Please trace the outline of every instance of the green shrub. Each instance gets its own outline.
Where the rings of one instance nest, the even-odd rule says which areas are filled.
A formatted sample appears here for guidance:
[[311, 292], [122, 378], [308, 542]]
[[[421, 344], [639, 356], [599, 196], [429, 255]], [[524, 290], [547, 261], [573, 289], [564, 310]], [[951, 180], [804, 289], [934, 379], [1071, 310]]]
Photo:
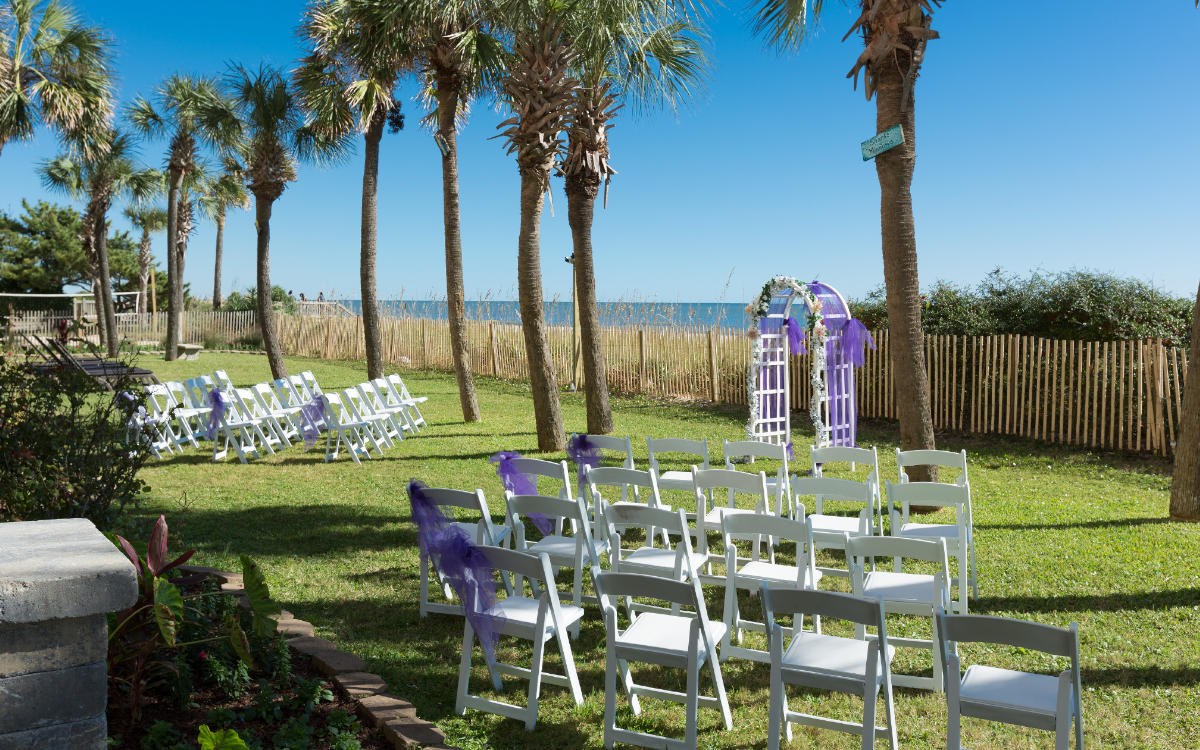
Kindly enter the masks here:
[[[78, 370], [58, 368], [39, 371], [21, 361], [0, 355], [0, 521], [85, 517], [103, 529], [148, 487], [136, 476], [148, 457], [148, 451], [126, 443], [128, 416], [137, 406], [137, 396], [131, 399], [109, 392], [95, 380]], [[130, 382], [115, 383], [116, 394], [141, 392], [138, 386]]]

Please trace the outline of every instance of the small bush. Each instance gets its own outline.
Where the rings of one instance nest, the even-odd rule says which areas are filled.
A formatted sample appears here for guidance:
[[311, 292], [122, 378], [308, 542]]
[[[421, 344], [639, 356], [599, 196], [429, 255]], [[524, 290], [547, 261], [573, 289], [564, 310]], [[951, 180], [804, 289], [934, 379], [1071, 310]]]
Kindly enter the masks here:
[[258, 350], [263, 348], [263, 339], [261, 330], [257, 325], [239, 337], [234, 343], [237, 348]]
[[[58, 368], [39, 371], [21, 361], [0, 355], [0, 521], [10, 521], [76, 517], [88, 518], [101, 528], [107, 527], [128, 503], [134, 502], [147, 487], [137, 476], [149, 453], [126, 443], [128, 417], [138, 402], [107, 391], [97, 381], [77, 370]], [[138, 385], [128, 382], [115, 384], [116, 393], [141, 393]]]

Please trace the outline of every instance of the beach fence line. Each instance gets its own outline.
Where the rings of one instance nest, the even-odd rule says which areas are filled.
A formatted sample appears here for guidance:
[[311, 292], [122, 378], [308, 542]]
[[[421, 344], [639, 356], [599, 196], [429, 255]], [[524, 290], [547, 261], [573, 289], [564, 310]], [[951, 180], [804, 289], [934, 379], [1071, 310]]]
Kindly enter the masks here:
[[[934, 429], [1015, 436], [1059, 444], [1173, 454], [1187, 368], [1186, 350], [1155, 340], [1119, 341], [1078, 341], [1005, 334], [984, 336], [926, 335], [925, 348]], [[684, 326], [602, 328], [609, 389], [618, 394], [745, 405], [751, 343], [743, 328]], [[284, 354], [329, 359], [362, 359], [365, 355], [361, 316], [277, 316]], [[382, 318], [383, 359], [395, 366], [453, 372], [447, 320]], [[465, 324], [472, 369], [476, 374], [523, 381], [528, 375], [521, 325], [468, 319]], [[886, 329], [872, 332], [878, 348], [866, 351], [864, 365], [857, 370], [858, 414], [865, 418], [897, 418], [900, 396], [890, 358], [892, 341]], [[255, 312], [188, 312], [183, 315], [183, 342], [254, 342]], [[166, 331], [166, 313], [118, 316], [122, 339], [160, 347]], [[547, 328], [552, 357], [560, 386], [572, 381], [572, 329], [564, 325]], [[790, 369], [792, 409], [807, 411], [810, 398], [809, 355], [795, 355]], [[11, 328], [50, 335], [62, 313], [31, 313], [9, 321]]]

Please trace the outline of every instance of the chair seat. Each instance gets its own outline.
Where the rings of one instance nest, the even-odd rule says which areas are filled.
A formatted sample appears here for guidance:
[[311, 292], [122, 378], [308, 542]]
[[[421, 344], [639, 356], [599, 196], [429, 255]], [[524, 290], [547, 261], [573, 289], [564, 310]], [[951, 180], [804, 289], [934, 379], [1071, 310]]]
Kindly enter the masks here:
[[[538, 599], [514, 596], [503, 599], [485, 613], [495, 618], [503, 620], [510, 625], [519, 625], [531, 628], [536, 627], [539, 605]], [[580, 607], [561, 603], [562, 627], [570, 628], [584, 616], [584, 610]], [[544, 627], [546, 637], [552, 637], [555, 630], [548, 614]], [[497, 630], [504, 633], [504, 623], [498, 623]]]
[[863, 586], [863, 595], [885, 601], [918, 603], [933, 606], [938, 604], [938, 593], [933, 576], [883, 571], [877, 571], [866, 574]]
[[719, 526], [724, 515], [737, 515], [752, 514], [758, 511], [749, 509], [722, 507], [716, 507], [706, 513], [705, 518], [706, 524], [715, 526]]
[[[463, 522], [454, 522], [454, 525], [463, 530], [472, 541], [477, 541], [479, 530], [479, 523]], [[510, 529], [507, 525], [496, 525], [492, 527], [495, 538], [495, 543], [498, 544], [508, 537]]]
[[[855, 639], [801, 631], [792, 641], [782, 659], [785, 675], [788, 667], [838, 677], [865, 680], [869, 643]], [[895, 648], [888, 645], [888, 659], [894, 655]], [[882, 668], [877, 675], [877, 681], [882, 681]]]
[[841, 516], [821, 514], [812, 514], [807, 517], [812, 520], [813, 532], [832, 532], [837, 533], [848, 532], [856, 535], [860, 529], [858, 516]]
[[[788, 565], [773, 563], [763, 560], [757, 560], [749, 562], [737, 571], [738, 578], [789, 584], [795, 584], [797, 579], [797, 568], [793, 565]], [[818, 569], [813, 576], [806, 567], [803, 571], [803, 587], [808, 588], [816, 588], [823, 575]]]
[[670, 470], [661, 473], [658, 478], [658, 483], [660, 490], [678, 490], [689, 491], [693, 490], [692, 476], [690, 471]]
[[935, 524], [905, 523], [901, 527], [898, 535], [927, 539], [934, 539], [943, 538], [949, 540], [957, 540], [959, 535], [957, 525], [947, 524]]
[[[686, 660], [690, 643], [689, 638], [694, 617], [653, 612], [642, 612], [637, 615], [630, 627], [618, 636], [616, 640], [619, 647], [630, 648], [666, 655], [681, 660]], [[715, 643], [719, 643], [724, 638], [727, 628], [722, 621], [711, 621], [710, 626]], [[701, 646], [698, 654], [699, 662], [703, 663], [707, 655], [706, 650]]]
[[1022, 711], [1051, 716], [1056, 714], [1059, 681], [1057, 677], [1035, 674], [982, 665], [972, 665], [967, 670], [960, 687], [960, 697], [962, 701], [983, 704], [996, 708]]
[[[546, 553], [553, 561], [566, 559], [573, 562], [576, 553], [577, 541], [575, 536], [553, 535], [547, 535], [524, 550], [534, 554]], [[593, 543], [597, 555], [605, 554], [608, 549], [608, 540], [598, 540]]]
[[[676, 556], [675, 550], [671, 549], [648, 547], [641, 547], [622, 558], [621, 565], [627, 564], [655, 568], [666, 570], [673, 570], [675, 566]], [[698, 569], [707, 562], [707, 554], [693, 551], [691, 557], [693, 568]]]

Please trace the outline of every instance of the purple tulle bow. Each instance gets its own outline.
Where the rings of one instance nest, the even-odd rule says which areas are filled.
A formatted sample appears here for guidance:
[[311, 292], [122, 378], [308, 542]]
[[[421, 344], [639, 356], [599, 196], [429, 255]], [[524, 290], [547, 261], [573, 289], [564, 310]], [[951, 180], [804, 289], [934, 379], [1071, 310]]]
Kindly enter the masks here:
[[[506, 490], [516, 495], [537, 495], [536, 485], [530, 477], [516, 468], [512, 460], [523, 457], [519, 453], [511, 451], [501, 451], [490, 457], [489, 462], [497, 464], [496, 473], [501, 479]], [[542, 514], [530, 513], [528, 517], [543, 535], [550, 535], [554, 528], [553, 521]]]
[[300, 412], [302, 419], [302, 433], [306, 450], [311, 448], [316, 442], [320, 434], [319, 423], [324, 420], [325, 408], [324, 399], [320, 396], [315, 396], [301, 408]]
[[592, 444], [585, 434], [576, 434], [569, 440], [566, 451], [571, 460], [577, 467], [578, 482], [583, 482], [587, 467], [597, 467], [601, 461], [601, 450]]
[[790, 316], [785, 319], [785, 327], [787, 335], [790, 354], [806, 354], [806, 349], [804, 343], [805, 335], [803, 330], [799, 324], [793, 317]]
[[461, 528], [454, 524], [425, 493], [426, 485], [413, 478], [408, 485], [412, 518], [418, 526], [418, 541], [421, 551], [435, 562], [437, 568], [462, 602], [465, 616], [478, 637], [491, 673], [494, 687], [499, 690], [499, 673], [495, 671], [495, 649], [498, 639], [494, 614], [488, 613], [496, 604], [494, 568], [484, 553]]
[[861, 367], [864, 363], [864, 343], [875, 349], [876, 345], [870, 333], [861, 321], [851, 318], [844, 326], [842, 334], [842, 348], [851, 363], [856, 367]]
[[217, 433], [218, 427], [224, 416], [227, 406], [226, 402], [219, 389], [213, 388], [208, 395], [208, 400], [211, 407], [206, 434], [208, 440], [213, 441]]
[[789, 440], [786, 444], [785, 449], [786, 454], [789, 461], [794, 460], [793, 442]]

